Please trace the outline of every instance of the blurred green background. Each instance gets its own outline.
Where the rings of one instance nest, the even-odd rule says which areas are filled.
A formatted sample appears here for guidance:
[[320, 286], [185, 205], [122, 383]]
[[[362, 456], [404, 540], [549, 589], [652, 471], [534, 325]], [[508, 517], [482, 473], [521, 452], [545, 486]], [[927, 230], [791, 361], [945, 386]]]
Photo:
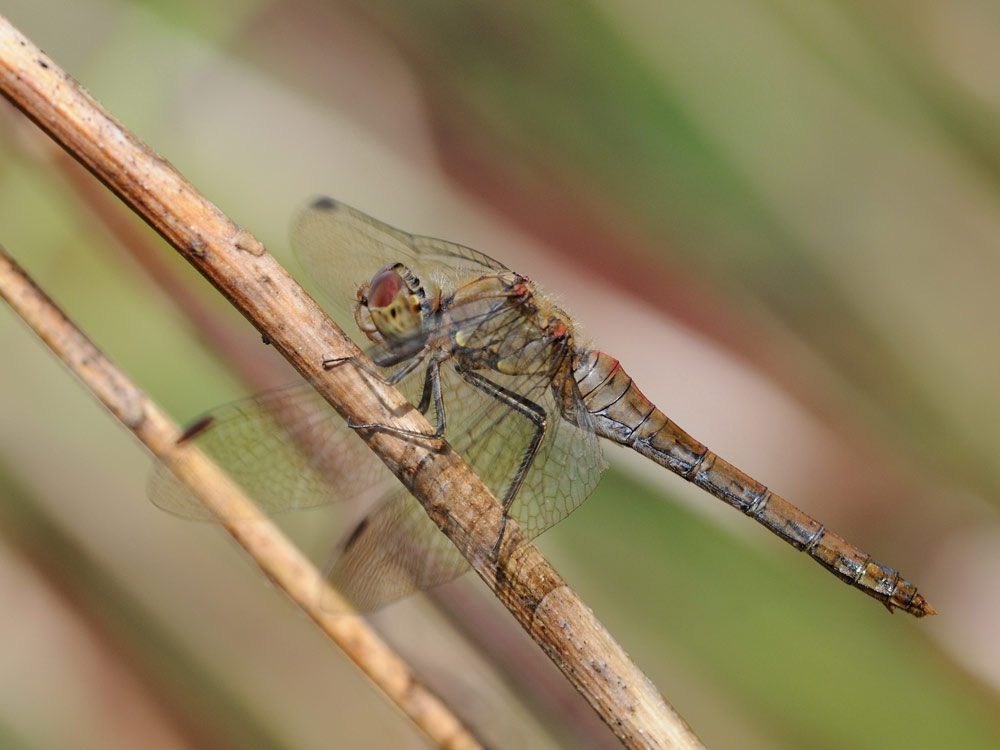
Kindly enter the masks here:
[[[566, 2], [150, 2], [9, 0], [2, 12], [116, 116], [297, 273], [287, 240], [290, 218], [316, 193], [330, 194], [395, 226], [472, 245], [533, 277], [558, 296], [597, 345], [620, 359], [651, 399], [696, 437], [916, 583], [941, 615], [923, 622], [888, 613], [731, 510], [640, 458], [609, 448], [612, 467], [590, 502], [540, 540], [540, 546], [710, 748], [986, 748], [1000, 745], [1000, 463], [995, 458], [1000, 439], [1000, 294], [1000, 6], [977, 2]], [[163, 515], [143, 498], [149, 459], [81, 390], [11, 313], [0, 314], [0, 747], [421, 747], [425, 741], [216, 528]], [[254, 332], [160, 241], [58, 155], [6, 105], [0, 111], [0, 241], [109, 356], [179, 420], [288, 377]], [[503, 673], [420, 596], [386, 609], [371, 619], [491, 747], [614, 746], [582, 713], [556, 714], [573, 696], [532, 693], [530, 685], [554, 685], [544, 659], [470, 579], [457, 588], [488, 614], [478, 632], [489, 649], [511, 642], [531, 659]], [[285, 519], [318, 561], [332, 540], [321, 515]], [[149, 272], [131, 255], [146, 242], [163, 267]]]

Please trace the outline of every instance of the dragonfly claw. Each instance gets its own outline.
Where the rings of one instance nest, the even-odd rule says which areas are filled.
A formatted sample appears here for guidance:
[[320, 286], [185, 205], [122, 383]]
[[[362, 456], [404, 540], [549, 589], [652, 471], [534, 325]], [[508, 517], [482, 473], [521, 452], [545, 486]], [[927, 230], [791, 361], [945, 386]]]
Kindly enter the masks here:
[[498, 555], [503, 539], [506, 528], [508, 515], [504, 509], [501, 521], [500, 530], [496, 540], [491, 549], [491, 556], [495, 557]]
[[326, 370], [331, 370], [345, 363], [354, 359], [353, 357], [337, 357], [335, 358], [330, 358], [322, 360], [322, 367]]
[[357, 430], [368, 429], [376, 429], [401, 435], [413, 437], [438, 440], [443, 439], [443, 429], [439, 428], [433, 432], [428, 433], [402, 428], [380, 423], [368, 423], [362, 424], [354, 423], [349, 416], [347, 419], [347, 426], [351, 429]]

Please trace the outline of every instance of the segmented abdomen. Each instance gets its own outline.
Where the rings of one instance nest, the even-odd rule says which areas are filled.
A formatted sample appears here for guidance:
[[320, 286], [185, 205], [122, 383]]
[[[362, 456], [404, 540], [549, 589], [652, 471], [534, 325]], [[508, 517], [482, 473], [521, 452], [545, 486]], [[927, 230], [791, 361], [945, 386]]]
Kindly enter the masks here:
[[574, 377], [597, 434], [636, 450], [753, 518], [798, 549], [804, 551], [838, 577], [884, 603], [892, 611], [898, 607], [918, 617], [936, 613], [913, 585], [900, 577], [897, 571], [872, 560], [871, 556], [851, 544], [799, 509], [716, 455], [673, 423], [642, 394], [617, 360], [601, 352], [590, 351], [579, 354], [575, 365]]

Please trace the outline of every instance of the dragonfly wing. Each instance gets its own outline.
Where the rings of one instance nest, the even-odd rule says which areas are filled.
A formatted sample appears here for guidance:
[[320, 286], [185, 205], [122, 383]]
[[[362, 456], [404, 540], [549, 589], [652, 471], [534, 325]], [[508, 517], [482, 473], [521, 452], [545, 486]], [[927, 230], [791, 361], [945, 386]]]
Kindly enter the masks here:
[[594, 491], [606, 466], [599, 441], [591, 426], [589, 414], [578, 398], [574, 422], [569, 421], [561, 416], [551, 387], [535, 390], [549, 415], [547, 432], [531, 470], [513, 504], [509, 513], [524, 527], [530, 539], [543, 532], [569, 515]]
[[[328, 577], [362, 611], [374, 610], [410, 593], [450, 581], [468, 569], [469, 564], [430, 519], [413, 497], [403, 490], [392, 493], [340, 543]], [[577, 398], [573, 422], [560, 417], [548, 374], [510, 379], [502, 385], [546, 411], [547, 427], [535, 459], [509, 511], [530, 538], [536, 536], [570, 514], [593, 491], [604, 467], [601, 449], [582, 402]], [[451, 364], [443, 366], [441, 373], [448, 439], [496, 496], [502, 499], [517, 473], [537, 426], [532, 420], [465, 380]], [[422, 377], [415, 374], [403, 380], [401, 387], [415, 403], [422, 388]], [[438, 417], [432, 405], [427, 416], [432, 425]]]
[[[189, 439], [225, 470], [264, 511], [269, 513], [317, 506], [356, 496], [382, 482], [391, 483], [392, 475], [318, 393], [306, 383], [252, 397], [216, 409], [197, 421]], [[155, 505], [172, 513], [190, 518], [209, 519], [210, 515], [184, 485], [175, 478], [167, 466], [159, 465], [150, 480], [148, 494]]]
[[[441, 362], [444, 416], [431, 404], [427, 415], [432, 424], [446, 417], [446, 437], [501, 500], [520, 477], [523, 481], [509, 512], [532, 538], [571, 513], [593, 490], [605, 465], [588, 416], [577, 394], [569, 420], [562, 418], [568, 407], [557, 404], [552, 385], [557, 341], [533, 322], [525, 320], [517, 304], [506, 305], [501, 297], [486, 317], [474, 314], [462, 323], [457, 308], [439, 319], [453, 326], [489, 325], [487, 339], [498, 335], [519, 363], [516, 376], [485, 369], [471, 379], [457, 369], [458, 359]], [[208, 425], [191, 438], [222, 465], [268, 512], [317, 505], [348, 497], [393, 478], [312, 389], [304, 386], [254, 398], [211, 414]], [[504, 265], [468, 247], [398, 231], [346, 205], [325, 198], [315, 201], [295, 222], [292, 241], [301, 259], [341, 311], [342, 323], [352, 319], [357, 292], [384, 266], [400, 261], [418, 278], [428, 298], [453, 292], [473, 280], [507, 271]], [[414, 590], [453, 579], [468, 565], [407, 492], [388, 482], [389, 495], [344, 541], [329, 575], [361, 609], [373, 609]], [[198, 503], [164, 471], [153, 480], [151, 496], [160, 507], [186, 516], [205, 517]], [[399, 384], [414, 404], [422, 400], [424, 368], [418, 368]], [[529, 449], [544, 422], [545, 427], [532, 462]], [[524, 352], [533, 352], [534, 361], [523, 362]]]
[[[599, 442], [590, 424], [589, 414], [579, 405], [574, 423], [563, 418], [556, 403], [548, 373], [530, 376], [505, 376], [491, 371], [487, 376], [501, 387], [544, 411], [546, 424], [542, 441], [509, 511], [531, 539], [566, 517], [592, 493], [605, 466]], [[442, 373], [446, 383], [445, 408], [447, 416], [447, 438], [501, 502], [516, 476], [539, 426], [528, 416], [469, 383], [453, 367]]]
[[398, 262], [407, 266], [422, 283], [427, 297], [431, 298], [439, 291], [449, 292], [471, 278], [507, 270], [504, 265], [475, 250], [447, 241], [412, 235], [389, 226], [351, 207], [330, 198], [323, 197], [315, 200], [293, 222], [292, 243], [299, 258], [336, 307], [340, 324], [351, 324], [358, 289], [370, 283], [374, 275], [385, 266]]
[[417, 501], [404, 489], [392, 493], [342, 541], [328, 575], [334, 586], [361, 612], [372, 611], [416, 591], [448, 582], [467, 570], [470, 566], [452, 543], [431, 520]]
[[431, 264], [460, 269], [462, 273], [461, 277], [466, 279], [473, 274], [487, 275], [510, 270], [506, 265], [475, 249], [448, 241], [419, 235], [410, 235], [415, 260], [422, 264]]

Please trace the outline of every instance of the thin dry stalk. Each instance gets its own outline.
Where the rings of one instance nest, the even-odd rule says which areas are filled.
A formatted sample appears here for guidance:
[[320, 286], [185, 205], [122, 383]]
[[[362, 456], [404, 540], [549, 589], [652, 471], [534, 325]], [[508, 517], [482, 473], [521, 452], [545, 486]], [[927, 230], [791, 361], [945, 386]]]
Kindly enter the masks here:
[[[0, 17], [0, 87], [5, 95], [139, 214], [226, 296], [339, 412], [356, 424], [391, 424], [413, 431], [428, 432], [430, 425], [399, 392], [348, 366], [325, 371], [321, 362], [332, 357], [360, 357], [359, 350], [287, 274], [250, 233], [234, 224], [163, 161], [128, 132], [36, 47]], [[408, 439], [393, 432], [372, 429], [361, 436], [415, 497], [512, 613], [628, 747], [700, 748], [697, 738], [599, 622], [513, 522], [508, 521], [500, 551], [491, 554], [502, 520], [501, 505], [449, 445]], [[223, 520], [249, 517], [242, 507], [234, 515], [230, 488], [209, 502], [231, 532], [251, 541], [266, 521], [256, 518], [251, 522]], [[205, 480], [229, 484], [192, 460], [181, 464], [180, 471], [202, 487]], [[137, 433], [151, 419], [129, 394], [132, 407], [121, 413]], [[297, 553], [289, 584], [300, 585], [312, 576]]]
[[178, 442], [181, 432], [160, 409], [120, 372], [26, 275], [0, 247], [0, 296], [13, 308], [111, 413], [160, 459], [171, 464], [180, 480], [213, 512], [224, 527], [247, 550], [263, 571], [299, 605], [320, 627], [439, 747], [468, 749], [482, 747], [439, 700], [416, 681], [406, 664], [359, 617], [342, 614], [350, 609], [303, 554], [256, 507], [228, 477], [196, 449]]

